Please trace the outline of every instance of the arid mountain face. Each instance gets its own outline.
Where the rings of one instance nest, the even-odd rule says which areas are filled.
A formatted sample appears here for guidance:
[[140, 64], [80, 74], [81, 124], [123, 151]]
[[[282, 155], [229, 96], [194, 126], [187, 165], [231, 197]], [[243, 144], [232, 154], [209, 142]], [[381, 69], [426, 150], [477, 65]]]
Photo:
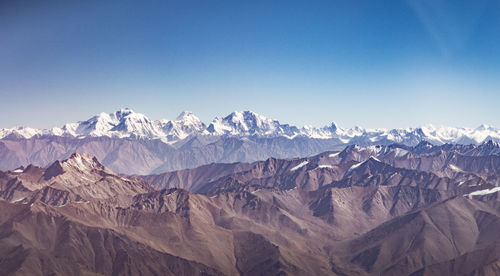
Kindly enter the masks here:
[[350, 146], [339, 152], [325, 152], [312, 157], [295, 159], [269, 159], [252, 163], [211, 164], [195, 168], [147, 176], [131, 176], [119, 175], [102, 165], [97, 158], [84, 154], [72, 154], [68, 159], [55, 162], [44, 168], [31, 165], [0, 173], [0, 271], [2, 275], [500, 275], [500, 242], [499, 157], [493, 149], [454, 145], [434, 146], [422, 143], [414, 147], [397, 145], [368, 147]]
[[31, 164], [43, 167], [48, 166], [57, 160], [65, 159], [75, 152], [85, 152], [97, 157], [101, 162], [114, 171], [125, 174], [145, 174], [159, 173], [187, 168], [193, 168], [212, 163], [252, 162], [266, 159], [271, 156], [282, 158], [290, 158], [300, 156], [307, 156], [333, 149], [341, 149], [345, 146], [336, 139], [315, 139], [304, 137], [290, 139], [282, 137], [267, 138], [251, 137], [240, 138], [236, 137], [202, 136], [189, 137], [174, 144], [165, 143], [159, 140], [103, 137], [88, 137], [83, 139], [72, 137], [45, 136], [26, 139], [21, 137], [11, 137], [0, 139], [0, 169], [7, 170]]
[[[203, 193], [218, 186], [239, 183], [244, 186], [260, 186], [284, 189], [300, 188], [302, 190], [312, 191], [327, 186], [335, 187], [358, 186], [391, 186], [403, 184], [407, 185], [429, 187], [442, 190], [453, 186], [463, 190], [484, 185], [498, 186], [499, 182], [498, 176], [500, 172], [500, 155], [491, 154], [491, 150], [485, 151], [486, 146], [470, 146], [452, 145], [436, 146], [423, 142], [414, 147], [399, 145], [361, 147], [356, 145], [347, 147], [339, 152], [325, 152], [312, 157], [292, 159], [282, 159], [270, 158], [264, 161], [259, 161], [252, 163], [213, 164], [196, 168], [140, 177], [160, 188], [182, 188], [197, 193]], [[481, 151], [487, 152], [482, 155]]]

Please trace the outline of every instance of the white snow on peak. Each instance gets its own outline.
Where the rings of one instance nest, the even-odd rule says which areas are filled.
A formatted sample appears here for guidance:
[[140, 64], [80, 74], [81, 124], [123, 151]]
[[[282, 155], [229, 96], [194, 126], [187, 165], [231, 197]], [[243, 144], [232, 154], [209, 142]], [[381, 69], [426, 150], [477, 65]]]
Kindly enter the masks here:
[[36, 128], [24, 127], [15, 127], [13, 128], [6, 128], [0, 129], [0, 139], [11, 135], [17, 136], [19, 137], [30, 138], [34, 136], [39, 135], [41, 134], [41, 130], [35, 129]]
[[304, 161], [299, 164], [290, 169], [290, 171], [295, 171], [308, 164], [310, 162], [308, 161]]
[[249, 136], [253, 135], [266, 136], [284, 136], [288, 137], [295, 136], [298, 132], [298, 128], [284, 124], [280, 124], [279, 121], [267, 118], [252, 111], [235, 111], [223, 118], [217, 118], [213, 120], [206, 130], [206, 134], [219, 135]]
[[368, 159], [362, 162], [360, 162], [351, 166], [346, 172], [345, 175], [349, 175], [353, 170], [359, 167], [367, 162], [371, 159], [372, 160], [374, 160], [378, 162], [382, 162], [379, 159], [373, 156], [370, 156]]
[[166, 140], [178, 140], [183, 139], [189, 136], [195, 134], [202, 132], [206, 127], [204, 123], [190, 111], [184, 111], [174, 120], [160, 120], [156, 123], [163, 133], [163, 137], [161, 138], [166, 138]]
[[177, 116], [176, 121], [182, 121], [186, 123], [187, 124], [198, 124], [200, 121], [200, 119], [194, 115], [194, 113], [190, 111], [183, 111]]
[[134, 137], [152, 138], [162, 134], [155, 126], [154, 122], [141, 113], [137, 113], [127, 107], [110, 114], [106, 113], [101, 113], [85, 121], [81, 121], [77, 123], [71, 123], [64, 125], [62, 129], [67, 136], [82, 137], [80, 136], [100, 137], [104, 136], [121, 138]]
[[[357, 126], [350, 128], [342, 128], [335, 123], [322, 127], [305, 126], [300, 128], [292, 125], [284, 124], [251, 111], [235, 111], [225, 117], [217, 117], [207, 126], [190, 111], [184, 111], [174, 120], [151, 120], [147, 117], [128, 108], [124, 108], [112, 113], [100, 113], [87, 120], [74, 123], [68, 123], [60, 128], [56, 127], [49, 129], [37, 129], [28, 127], [0, 128], [0, 139], [8, 137], [25, 138], [48, 135], [53, 136], [62, 136], [83, 138], [90, 137], [134, 138], [149, 139], [160, 139], [166, 142], [174, 142], [192, 135], [233, 136], [243, 137], [248, 136], [271, 137], [284, 137], [290, 139], [305, 137], [317, 139], [333, 139], [340, 144], [350, 144], [359, 143], [365, 145], [398, 143], [410, 145], [415, 145], [422, 141], [427, 141], [436, 145], [448, 143], [469, 144], [480, 144], [492, 140], [496, 142], [500, 142], [500, 129], [487, 125], [482, 125], [476, 128], [467, 128], [436, 126], [430, 124], [415, 128], [381, 129], [366, 129]], [[398, 156], [406, 154], [403, 150], [398, 153]], [[376, 152], [378, 148], [373, 148], [369, 150]]]
[[0, 139], [11, 135], [15, 135], [20, 137], [29, 138], [36, 136], [49, 135], [84, 138], [89, 137], [137, 138], [150, 139], [161, 139], [165, 141], [176, 140], [182, 139], [192, 134], [201, 133], [206, 127], [192, 112], [186, 111], [182, 112], [175, 120], [159, 120], [155, 121], [151, 120], [146, 116], [133, 110], [128, 108], [124, 108], [112, 113], [100, 113], [85, 121], [81, 121], [76, 123], [68, 123], [60, 128], [54, 128], [42, 130], [23, 127], [19, 127], [7, 129], [0, 129]]
[[422, 133], [426, 136], [426, 140], [436, 144], [452, 143], [469, 144], [479, 144], [486, 141], [490, 139], [496, 140], [500, 140], [500, 130], [486, 125], [482, 125], [475, 129], [471, 128], [446, 127], [442, 126], [440, 127], [436, 127], [432, 125], [421, 126]]
[[94, 160], [92, 156], [85, 154], [74, 153], [71, 157], [61, 162], [62, 166], [67, 168], [69, 167], [76, 168], [81, 171], [89, 171], [95, 168], [97, 164], [95, 160]]

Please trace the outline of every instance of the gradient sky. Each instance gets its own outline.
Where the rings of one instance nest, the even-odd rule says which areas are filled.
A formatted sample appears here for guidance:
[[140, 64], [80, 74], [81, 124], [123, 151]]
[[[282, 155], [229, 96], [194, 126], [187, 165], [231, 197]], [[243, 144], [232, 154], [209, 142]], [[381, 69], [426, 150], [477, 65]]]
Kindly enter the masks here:
[[65, 122], [83, 120], [102, 111], [112, 112], [122, 107], [129, 107], [154, 119], [174, 118], [183, 110], [191, 110], [206, 122], [235, 110], [252, 110], [285, 123], [320, 126], [336, 121], [340, 126], [387, 127], [403, 127], [427, 124], [474, 127], [484, 123], [500, 127], [500, 0], [463, 0], [339, 1], [207, 1], [40, 1], [6, 0], [0, 2], [0, 128], [21, 125], [39, 127], [61, 126]]

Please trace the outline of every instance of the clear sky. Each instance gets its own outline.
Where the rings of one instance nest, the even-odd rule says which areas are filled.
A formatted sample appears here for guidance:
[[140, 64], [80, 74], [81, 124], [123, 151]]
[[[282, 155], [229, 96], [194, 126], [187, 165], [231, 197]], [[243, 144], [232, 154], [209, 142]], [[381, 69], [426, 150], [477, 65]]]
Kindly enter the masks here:
[[60, 126], [65, 122], [83, 120], [99, 112], [112, 112], [122, 107], [129, 107], [154, 119], [174, 118], [183, 110], [191, 110], [206, 122], [235, 110], [252, 110], [285, 123], [320, 126], [336, 121], [340, 126], [387, 127], [404, 127], [428, 124], [475, 127], [483, 123], [500, 126], [500, 0], [442, 0], [358, 1], [354, 0], [304, 1], [211, 1], [207, 0], [193, 1], [42, 1], [6, 0], [0, 3], [0, 127], [19, 125], [38, 127]]

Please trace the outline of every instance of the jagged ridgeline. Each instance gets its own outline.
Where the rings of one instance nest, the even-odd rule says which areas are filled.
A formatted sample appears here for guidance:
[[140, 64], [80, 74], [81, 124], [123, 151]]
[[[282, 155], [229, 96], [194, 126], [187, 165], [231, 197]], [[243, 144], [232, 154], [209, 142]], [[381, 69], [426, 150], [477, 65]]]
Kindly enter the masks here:
[[484, 146], [489, 141], [498, 142], [500, 138], [500, 130], [484, 125], [474, 129], [449, 127], [436, 127], [429, 125], [417, 128], [397, 129], [388, 130], [384, 129], [343, 128], [334, 123], [324, 127], [298, 127], [281, 123], [250, 111], [234, 112], [223, 118], [217, 118], [207, 125], [202, 122], [191, 112], [183, 112], [174, 120], [151, 120], [144, 115], [128, 109], [123, 109], [110, 114], [102, 113], [87, 120], [76, 123], [68, 123], [62, 127], [42, 130], [25, 127], [0, 129], [0, 169], [7, 170], [31, 164], [43, 167], [47, 167], [55, 161], [65, 159], [75, 152], [85, 152], [97, 157], [105, 165], [117, 173], [136, 174], [151, 174], [196, 167], [212, 163], [253, 162], [273, 157], [278, 158], [291, 158], [315, 155], [328, 150], [341, 150], [348, 145], [358, 144], [362, 146], [400, 144], [414, 147], [424, 140], [434, 145], [457, 144]]
[[490, 142], [479, 145], [448, 145], [434, 146], [426, 141], [415, 145], [349, 146], [340, 151], [327, 151], [310, 157], [286, 159], [273, 158], [249, 163], [212, 164], [149, 176], [131, 176], [113, 172], [92, 155], [75, 153], [63, 160], [57, 160], [44, 168], [33, 165], [0, 172], [0, 272], [4, 275], [497, 275], [500, 270], [500, 205], [499, 193], [500, 159], [497, 143]]

